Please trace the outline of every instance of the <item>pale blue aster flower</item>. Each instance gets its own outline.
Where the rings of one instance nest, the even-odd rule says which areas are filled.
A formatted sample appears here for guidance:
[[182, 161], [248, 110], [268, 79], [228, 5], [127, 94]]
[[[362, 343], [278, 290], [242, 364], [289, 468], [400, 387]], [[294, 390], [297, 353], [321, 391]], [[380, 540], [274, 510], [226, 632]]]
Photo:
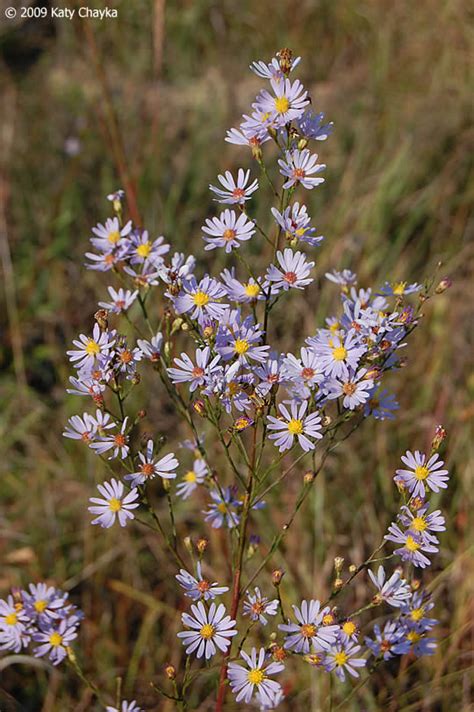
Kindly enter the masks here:
[[265, 295], [260, 278], [257, 281], [250, 277], [247, 283], [243, 283], [236, 279], [235, 274], [235, 268], [224, 269], [221, 275], [222, 280], [226, 290], [228, 298], [233, 302], [242, 303], [254, 303], [255, 301], [265, 299]]
[[187, 655], [195, 652], [198, 659], [203, 657], [207, 660], [217, 653], [217, 649], [225, 653], [230, 645], [232, 637], [239, 633], [235, 628], [236, 622], [227, 615], [223, 603], [218, 606], [212, 601], [208, 611], [200, 600], [196, 605], [191, 605], [192, 616], [186, 612], [182, 614], [182, 623], [191, 630], [177, 633], [177, 637], [181, 638]]
[[315, 263], [307, 261], [304, 253], [298, 251], [294, 252], [291, 248], [286, 248], [283, 252], [277, 251], [276, 255], [279, 267], [272, 264], [268, 269], [266, 274], [266, 278], [271, 284], [272, 293], [276, 293], [282, 289], [285, 290], [292, 288], [302, 289], [314, 280], [308, 276]]
[[408, 506], [402, 506], [398, 518], [401, 524], [410, 530], [419, 534], [421, 538], [434, 543], [438, 541], [435, 535], [430, 532], [446, 531], [445, 520], [440, 509], [427, 514], [429, 508], [427, 504], [422, 506], [413, 511]]
[[365, 666], [367, 662], [365, 658], [355, 657], [361, 649], [361, 646], [348, 641], [348, 643], [337, 643], [330, 648], [326, 653], [325, 658], [325, 666], [328, 671], [334, 671], [337, 677], [344, 682], [347, 671], [352, 677], [359, 678], [359, 673], [357, 669]]
[[301, 185], [309, 191], [326, 180], [317, 175], [326, 168], [326, 164], [317, 164], [318, 154], [311, 154], [307, 148], [301, 151], [296, 149], [292, 151], [286, 151], [285, 156], [285, 160], [278, 158], [278, 163], [280, 167], [280, 171], [287, 179], [283, 185], [285, 190], [295, 186]]
[[135, 518], [131, 510], [139, 506], [138, 498], [139, 494], [136, 488], [131, 489], [129, 493], [124, 496], [124, 485], [113, 477], [109, 482], [105, 481], [103, 485], [98, 485], [99, 492], [103, 498], [92, 497], [89, 501], [94, 505], [87, 508], [91, 513], [99, 515], [92, 522], [92, 524], [98, 524], [104, 528], [110, 528], [118, 518], [120, 526], [124, 527], [128, 520]]
[[121, 703], [119, 708], [112, 706], [106, 706], [106, 712], [145, 712], [142, 708], [138, 706], [137, 702], [135, 700], [131, 700], [130, 702], [123, 700]]
[[385, 535], [384, 539], [403, 545], [393, 551], [399, 555], [403, 561], [407, 561], [418, 567], [424, 568], [430, 565], [430, 560], [421, 552], [434, 553], [439, 552], [439, 548], [430, 542], [424, 541], [417, 533], [408, 531], [403, 533], [397, 524], [392, 523], [388, 530], [389, 534]]
[[370, 397], [375, 382], [369, 378], [365, 378], [367, 371], [366, 369], [359, 369], [356, 373], [350, 369], [346, 378], [334, 379], [328, 379], [324, 385], [324, 390], [328, 399], [343, 398], [342, 403], [344, 408], [351, 410], [355, 409], [367, 402]]
[[356, 332], [352, 330], [345, 335], [336, 335], [329, 338], [325, 344], [318, 344], [312, 339], [308, 339], [308, 343], [312, 346], [315, 352], [319, 357], [322, 370], [328, 377], [340, 379], [347, 379], [350, 373], [349, 369], [356, 370], [360, 360], [366, 351], [366, 347], [358, 345], [358, 340]]
[[207, 244], [204, 250], [209, 250], [224, 246], [226, 254], [230, 252], [235, 248], [239, 248], [241, 242], [249, 240], [255, 233], [255, 224], [249, 219], [245, 213], [238, 214], [233, 210], [225, 209], [219, 216], [207, 219], [202, 231], [207, 234], [203, 238]]
[[294, 442], [295, 436], [298, 440], [299, 444], [305, 451], [309, 451], [315, 448], [315, 444], [308, 438], [319, 439], [323, 437], [321, 433], [321, 418], [317, 412], [305, 416], [308, 405], [307, 400], [300, 404], [292, 401], [290, 405], [290, 412], [283, 403], [279, 405], [279, 410], [284, 419], [275, 418], [274, 416], [268, 416], [267, 420], [268, 424], [268, 429], [278, 431], [269, 435], [269, 440], [275, 440], [275, 444], [281, 452], [291, 448]]
[[130, 483], [130, 487], [136, 487], [145, 483], [157, 476], [163, 479], [172, 479], [176, 478], [176, 468], [180, 465], [173, 452], [159, 459], [154, 456], [154, 444], [152, 439], [148, 439], [145, 453], [139, 452], [138, 455], [139, 460], [138, 471], [127, 475], [123, 478]]
[[449, 470], [443, 469], [444, 463], [439, 457], [437, 453], [429, 457], [417, 450], [413, 453], [407, 450], [405, 455], [401, 459], [404, 464], [408, 469], [400, 469], [396, 470], [396, 480], [402, 482], [408, 489], [412, 497], [419, 497], [424, 498], [427, 490], [430, 490], [436, 493], [441, 489], [448, 488]]
[[304, 138], [322, 141], [326, 140], [332, 132], [334, 128], [334, 122], [323, 123], [324, 119], [324, 113], [314, 113], [310, 108], [296, 121], [300, 133]]
[[376, 575], [370, 569], [368, 573], [371, 580], [378, 592], [374, 598], [376, 603], [385, 602], [394, 607], [398, 608], [411, 598], [411, 590], [409, 584], [402, 577], [401, 572], [396, 570], [388, 579], [383, 565], [379, 565]]
[[150, 340], [140, 339], [137, 340], [137, 345], [141, 352], [142, 356], [147, 358], [153, 362], [157, 362], [159, 360], [163, 345], [163, 336], [161, 332], [157, 332]]
[[268, 622], [267, 616], [273, 616], [277, 614], [279, 604], [278, 599], [269, 600], [268, 597], [262, 595], [259, 588], [255, 586], [253, 594], [248, 592], [243, 604], [243, 614], [244, 616], [248, 615], [253, 622], [259, 621], [264, 627]]
[[375, 419], [379, 420], [394, 419], [395, 417], [394, 411], [399, 409], [399, 405], [394, 396], [384, 389], [378, 392], [374, 391], [370, 398], [366, 403], [364, 409], [364, 416], [372, 415]]
[[296, 653], [309, 653], [312, 645], [319, 650], [326, 650], [336, 642], [339, 630], [339, 625], [323, 625], [323, 619], [326, 614], [330, 612], [329, 605], [321, 610], [321, 604], [319, 600], [303, 600], [300, 607], [293, 605], [293, 610], [298, 623], [292, 623], [289, 619], [287, 624], [279, 624], [277, 628], [287, 634], [283, 645], [287, 649], [295, 650]]
[[70, 645], [77, 637], [77, 621], [74, 617], [71, 621], [68, 617], [60, 620], [58, 624], [50, 624], [43, 627], [32, 636], [34, 641], [40, 644], [33, 651], [36, 657], [48, 656], [53, 665], [58, 665], [67, 655], [67, 649]]
[[238, 525], [240, 519], [235, 510], [241, 504], [236, 497], [233, 487], [227, 487], [222, 491], [223, 497], [218, 490], [211, 490], [210, 495], [213, 501], [209, 506], [208, 510], [204, 511], [205, 517], [205, 521], [209, 521], [213, 528], [220, 528], [224, 525], [230, 529]]
[[123, 238], [128, 236], [132, 229], [132, 224], [129, 220], [122, 228], [117, 217], [106, 219], [105, 225], [99, 223], [96, 227], [92, 228], [95, 237], [91, 238], [92, 245], [97, 249], [103, 252], [108, 253], [125, 243]]
[[154, 240], [150, 239], [149, 234], [147, 230], [135, 230], [130, 237], [130, 244], [129, 248], [130, 254], [130, 263], [133, 265], [146, 263], [152, 265], [155, 269], [161, 266], [164, 262], [163, 257], [170, 249], [170, 245], [164, 242], [164, 237], [160, 236]]
[[221, 595], [230, 589], [225, 586], [219, 586], [217, 582], [211, 583], [202, 576], [202, 565], [199, 561], [196, 566], [196, 577], [191, 574], [184, 569], [180, 569], [180, 571], [176, 578], [180, 584], [185, 590], [185, 596], [189, 597], [194, 601], [203, 600], [207, 601], [212, 600], [217, 596]]
[[226, 296], [226, 290], [216, 281], [207, 275], [198, 283], [194, 277], [183, 283], [183, 288], [179, 295], [174, 300], [175, 307], [178, 314], [189, 313], [191, 318], [201, 321], [207, 317], [214, 318], [219, 320], [227, 308], [227, 305], [219, 302], [222, 297]]
[[406, 635], [406, 631], [402, 625], [397, 621], [389, 621], [386, 622], [382, 632], [379, 625], [374, 625], [374, 640], [366, 636], [365, 643], [367, 646], [376, 657], [381, 657], [385, 660], [388, 660], [396, 655], [402, 655], [409, 652], [411, 645]]
[[204, 483], [209, 473], [208, 467], [202, 458], [197, 458], [194, 462], [192, 469], [188, 470], [183, 476], [180, 483], [177, 486], [176, 491], [177, 495], [183, 499], [187, 499], [197, 488], [200, 485]]
[[321, 236], [315, 236], [316, 229], [310, 225], [311, 219], [308, 214], [306, 206], [296, 202], [292, 205], [287, 207], [282, 213], [273, 207], [271, 211], [277, 223], [284, 232], [285, 236], [289, 240], [295, 239], [306, 243], [313, 247], [318, 246], [324, 238]]
[[253, 106], [257, 110], [269, 115], [271, 120], [275, 127], [282, 127], [301, 116], [309, 103], [308, 94], [301, 82], [298, 79], [293, 82], [287, 78], [283, 79], [275, 79], [273, 78], [269, 81], [274, 94], [272, 94], [265, 89], [259, 93]]
[[242, 205], [251, 198], [252, 194], [258, 189], [258, 180], [256, 179], [249, 184], [250, 176], [250, 170], [245, 171], [241, 168], [239, 168], [236, 180], [230, 171], [226, 171], [224, 175], [219, 174], [218, 179], [222, 187], [217, 187], [209, 185], [210, 190], [217, 196], [216, 201], [225, 204], [238, 204]]
[[407, 284], [407, 282], [400, 282], [392, 283], [386, 282], [380, 292], [381, 295], [391, 296], [395, 296], [399, 297], [408, 295], [420, 291], [423, 286], [417, 283]]
[[111, 300], [110, 302], [99, 302], [99, 306], [114, 313], [118, 314], [128, 310], [134, 302], [138, 294], [137, 290], [133, 291], [120, 288], [116, 290], [111, 286], [107, 287]]
[[100, 355], [108, 354], [115, 343], [115, 331], [101, 331], [99, 325], [95, 324], [93, 330], [92, 337], [80, 333], [79, 340], [73, 340], [73, 345], [78, 348], [66, 351], [71, 361], [77, 368], [85, 367], [92, 368]]
[[167, 371], [173, 383], [190, 383], [189, 389], [192, 394], [199, 386], [205, 385], [208, 379], [218, 367], [219, 362], [221, 358], [219, 354], [211, 358], [211, 350], [208, 346], [203, 349], [196, 349], [195, 356], [195, 364], [185, 352], [181, 353], [181, 358], [175, 358], [174, 363], [180, 368], [168, 368]]
[[330, 281], [337, 284], [341, 285], [342, 287], [346, 287], [357, 283], [357, 275], [349, 269], [345, 269], [340, 272], [335, 270], [325, 273], [325, 277]]
[[248, 667], [244, 667], [236, 662], [230, 662], [228, 666], [228, 678], [237, 703], [243, 701], [248, 704], [255, 696], [260, 703], [269, 704], [274, 704], [276, 695], [281, 692], [281, 685], [268, 677], [284, 670], [283, 663], [268, 661], [264, 647], [258, 650], [253, 647], [250, 655], [241, 650], [240, 654]]
[[99, 439], [91, 443], [90, 446], [98, 455], [101, 455], [112, 450], [112, 453], [108, 459], [112, 459], [120, 457], [120, 459], [125, 459], [129, 452], [129, 438], [127, 433], [128, 415], [124, 420], [118, 433], [109, 433], [105, 432], [101, 434]]

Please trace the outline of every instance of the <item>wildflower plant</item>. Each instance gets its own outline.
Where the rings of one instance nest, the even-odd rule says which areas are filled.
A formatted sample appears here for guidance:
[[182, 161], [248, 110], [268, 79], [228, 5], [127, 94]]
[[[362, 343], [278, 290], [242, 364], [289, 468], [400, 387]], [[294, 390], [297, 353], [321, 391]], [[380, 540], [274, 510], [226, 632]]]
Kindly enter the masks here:
[[[359, 287], [357, 276], [346, 268], [326, 274], [329, 289], [340, 289], [341, 309], [318, 325], [286, 354], [272, 338], [272, 318], [292, 300], [305, 301], [304, 291], [317, 277], [317, 251], [322, 242], [305, 202], [307, 191], [321, 190], [326, 169], [314, 149], [330, 137], [333, 126], [313, 111], [310, 94], [293, 74], [300, 61], [284, 49], [268, 63], [255, 61], [250, 69], [267, 83], [238, 127], [228, 130], [226, 141], [239, 147], [244, 164], [235, 175], [228, 170], [209, 186], [214, 200], [225, 207], [203, 221], [203, 251], [218, 251], [226, 266], [217, 274], [203, 272], [195, 240], [192, 255], [174, 252], [162, 236], [155, 238], [127, 218], [124, 192], [108, 195], [115, 214], [93, 228], [87, 267], [105, 274], [104, 294], [93, 324], [75, 339], [68, 353], [74, 371], [69, 392], [83, 397], [89, 409], [70, 418], [63, 435], [82, 442], [104, 465], [108, 474], [90, 496], [91, 523], [106, 528], [152, 526], [176, 569], [176, 587], [183, 609], [174, 659], [182, 663], [168, 667], [154, 689], [182, 709], [201, 704], [200, 672], [211, 674], [215, 711], [223, 710], [232, 694], [237, 706], [244, 702], [267, 710], [277, 708], [289, 690], [286, 666], [310, 665], [314, 675], [333, 675], [340, 681], [370, 674], [379, 664], [398, 655], [431, 655], [437, 642], [430, 634], [437, 620], [427, 617], [434, 603], [414, 578], [414, 571], [428, 567], [439, 548], [438, 536], [445, 528], [441, 511], [430, 506], [430, 495], [448, 486], [449, 474], [438, 454], [445, 432], [437, 431], [430, 452], [407, 452], [393, 477], [401, 500], [399, 512], [379, 547], [345, 575], [341, 556], [334, 563], [334, 578], [304, 601], [294, 590], [292, 600], [284, 601], [281, 590], [282, 568], [267, 574], [290, 527], [297, 527], [298, 515], [330, 453], [368, 419], [393, 419], [399, 404], [384, 386], [386, 374], [399, 368], [411, 334], [422, 320], [422, 305], [438, 291], [433, 277], [423, 284], [385, 283], [380, 287]], [[80, 616], [57, 589], [45, 588], [41, 611], [35, 602], [38, 587], [0, 601], [0, 648], [16, 651], [33, 644], [34, 655], [48, 655], [55, 665], [66, 656], [76, 637]], [[147, 371], [155, 379], [157, 395], [170, 401], [182, 423], [181, 442], [168, 443], [161, 432], [143, 432], [144, 409], [136, 410], [128, 394], [137, 391], [146, 406], [147, 393], [140, 389]], [[279, 492], [299, 470], [307, 473], [284, 526], [272, 532], [268, 546], [256, 549], [254, 534], [269, 496]], [[231, 575], [213, 571], [206, 532], [220, 528], [231, 562]], [[367, 603], [358, 610], [335, 605], [357, 577], [367, 573]], [[265, 182], [276, 202], [268, 206], [266, 223], [257, 219], [251, 203]], [[106, 709], [139, 710], [136, 702], [119, 699]], [[194, 518], [200, 538], [192, 542], [188, 524]], [[178, 503], [189, 513], [181, 523], [174, 517]], [[267, 263], [261, 271], [252, 256], [260, 251]], [[397, 559], [398, 568], [386, 569], [378, 561]], [[393, 553], [379, 557], [382, 547], [395, 544]], [[378, 624], [371, 625], [368, 614], [377, 608]], [[163, 495], [155, 507], [155, 492]], [[114, 696], [101, 691], [101, 699]]]

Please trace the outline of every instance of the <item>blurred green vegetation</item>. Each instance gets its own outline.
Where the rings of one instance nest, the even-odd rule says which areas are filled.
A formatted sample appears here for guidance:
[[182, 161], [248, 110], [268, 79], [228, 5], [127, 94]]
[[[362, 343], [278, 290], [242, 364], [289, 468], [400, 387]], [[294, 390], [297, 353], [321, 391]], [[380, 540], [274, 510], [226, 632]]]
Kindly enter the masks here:
[[[0, 222], [5, 308], [1, 309], [0, 524], [0, 596], [11, 586], [42, 578], [66, 586], [86, 614], [79, 655], [106, 695], [113, 695], [115, 676], [123, 675], [126, 692], [150, 710], [170, 710], [149, 688], [148, 680], [159, 679], [164, 662], [179, 664], [177, 598], [170, 568], [153, 536], [129, 528], [119, 536], [90, 528], [85, 505], [98, 476], [95, 456], [62, 440], [61, 431], [68, 416], [83, 409], [83, 401], [64, 396], [69, 370], [64, 352], [78, 332], [86, 331], [108, 281], [82, 267], [91, 227], [109, 214], [105, 194], [121, 186], [120, 150], [110, 136], [114, 126], [144, 223], [153, 234], [163, 233], [176, 249], [197, 253], [205, 263], [199, 226], [214, 206], [207, 186], [221, 170], [252, 164], [245, 149], [224, 144], [225, 129], [236, 125], [262, 83], [246, 69], [252, 59], [268, 59], [283, 45], [303, 56], [299, 74], [310, 89], [314, 108], [336, 123], [333, 137], [319, 148], [327, 167], [325, 184], [304, 198], [316, 226], [326, 239], [316, 256], [318, 273], [348, 267], [358, 272], [361, 286], [378, 285], [386, 279], [424, 280], [443, 262], [439, 276], [449, 275], [454, 284], [448, 293], [427, 304], [424, 321], [408, 348], [406, 368], [390, 379], [402, 407], [395, 423], [368, 423], [331, 457], [303, 513], [299, 536], [289, 535], [274, 565], [290, 562], [282, 591], [289, 600], [311, 595], [323, 596], [335, 554], [359, 564], [377, 544], [396, 507], [391, 477], [404, 449], [427, 446], [438, 422], [448, 428], [446, 454], [452, 476], [449, 492], [439, 500], [449, 520], [441, 551], [431, 573], [440, 621], [440, 646], [434, 658], [408, 666], [393, 660], [347, 703], [347, 710], [468, 711], [471, 702], [469, 605], [474, 581], [468, 521], [473, 505], [471, 453], [474, 379], [470, 376], [472, 283], [472, 32], [466, 3], [459, 0], [300, 2], [181, 0], [116, 1], [118, 20], [58, 23], [31, 66], [2, 65]], [[66, 670], [51, 672], [25, 664], [12, 665], [2, 674], [5, 708], [11, 694], [27, 712], [96, 709], [88, 694]], [[288, 349], [316, 328], [336, 302], [336, 289], [316, 284], [305, 306], [294, 300], [295, 313], [273, 327]], [[287, 709], [325, 710], [326, 684], [309, 668], [299, 675], [291, 668]], [[176, 419], [158, 388], [147, 405], [149, 426], [173, 434]], [[214, 571], [226, 570], [218, 534], [210, 545]], [[262, 520], [269, 529], [284, 521], [285, 512], [269, 507]], [[290, 509], [299, 487], [299, 474], [284, 494]], [[263, 190], [255, 209], [261, 217], [268, 209], [268, 197]], [[181, 528], [193, 527], [188, 507], [179, 512]], [[355, 589], [355, 608], [366, 595], [361, 582]], [[264, 547], [271, 534], [260, 530]], [[21, 43], [24, 32], [20, 29], [13, 41]]]

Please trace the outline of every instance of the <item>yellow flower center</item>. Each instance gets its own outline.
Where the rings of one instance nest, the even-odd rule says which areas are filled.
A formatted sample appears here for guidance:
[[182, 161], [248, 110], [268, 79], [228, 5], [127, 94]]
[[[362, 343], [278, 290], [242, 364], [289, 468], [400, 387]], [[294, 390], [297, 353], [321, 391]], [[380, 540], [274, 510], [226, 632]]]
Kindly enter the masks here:
[[221, 502], [221, 503], [217, 505], [217, 509], [220, 513], [225, 514], [227, 513], [227, 505], [223, 502]]
[[251, 297], [255, 297], [259, 294], [260, 290], [260, 288], [258, 284], [249, 284], [245, 285], [245, 292], [247, 296]]
[[212, 638], [213, 637], [215, 633], [215, 629], [213, 625], [209, 624], [205, 624], [200, 630], [200, 634], [201, 636], [204, 640], [208, 640]]
[[49, 638], [49, 642], [51, 646], [56, 647], [60, 646], [62, 642], [63, 639], [61, 635], [57, 632], [53, 632], [50, 636]]
[[16, 624], [18, 620], [17, 615], [16, 613], [11, 613], [7, 615], [6, 615], [4, 620], [6, 624], [12, 626]]
[[47, 607], [47, 602], [44, 600], [39, 600], [34, 602], [34, 609], [39, 613], [43, 613]]
[[151, 251], [151, 246], [149, 242], [148, 241], [146, 242], [141, 244], [137, 247], [136, 251], [139, 256], [144, 258], [148, 257]]
[[427, 467], [423, 466], [417, 466], [415, 469], [415, 477], [419, 480], [424, 480], [428, 477], [429, 473], [429, 471]]
[[334, 348], [332, 352], [333, 353], [333, 357], [335, 361], [342, 361], [346, 359], [347, 355], [347, 350], [341, 344], [341, 346]]
[[293, 435], [298, 435], [302, 433], [303, 431], [303, 424], [301, 420], [292, 418], [289, 422], [288, 425], [288, 431]]
[[239, 355], [243, 355], [247, 352], [249, 348], [249, 344], [247, 340], [243, 339], [237, 339], [235, 342], [234, 348], [235, 352]]
[[265, 678], [265, 676], [262, 670], [257, 668], [254, 668], [249, 671], [247, 676], [248, 682], [252, 684], [257, 686], [261, 684]]
[[351, 621], [347, 621], [343, 624], [342, 629], [345, 634], [349, 636], [353, 635], [356, 631], [356, 625]]
[[280, 97], [275, 98], [275, 108], [277, 112], [282, 114], [288, 111], [290, 104], [289, 100], [285, 97], [284, 96]]
[[332, 613], [328, 613], [324, 615], [322, 621], [323, 625], [330, 625], [334, 624], [335, 620], [334, 616]]
[[205, 293], [201, 291], [197, 291], [193, 296], [193, 300], [195, 305], [199, 307], [202, 307], [206, 305], [209, 301], [209, 296]]
[[334, 660], [337, 666], [342, 666], [346, 663], [348, 659], [348, 655], [345, 652], [341, 651], [342, 652], [337, 652], [334, 656]]
[[409, 535], [407, 538], [405, 546], [406, 546], [407, 550], [413, 552], [417, 551], [420, 547], [420, 545]]
[[343, 385], [342, 390], [345, 395], [352, 395], [356, 390], [356, 385], [353, 383], [348, 382]]
[[335, 322], [329, 327], [329, 331], [333, 333], [335, 333], [339, 330], [340, 326], [339, 322]]
[[120, 500], [116, 498], [111, 498], [109, 501], [109, 508], [112, 512], [116, 513], [116, 512], [120, 511], [122, 505]]
[[403, 295], [405, 291], [406, 283], [407, 282], [398, 282], [393, 285], [393, 293], [396, 295]]
[[197, 478], [196, 473], [193, 471], [189, 471], [185, 474], [183, 479], [187, 482], [192, 483], [196, 482]]
[[236, 231], [232, 229], [228, 228], [223, 233], [223, 239], [227, 241], [230, 241], [234, 239], [236, 235]]
[[411, 525], [414, 530], [420, 532], [424, 531], [427, 527], [427, 523], [423, 517], [415, 517], [412, 521]]
[[111, 244], [115, 244], [119, 241], [120, 237], [120, 233], [117, 231], [110, 231], [107, 238]]
[[408, 640], [412, 643], [416, 643], [417, 642], [421, 639], [421, 635], [415, 631], [412, 631], [407, 634], [407, 636]]
[[316, 632], [316, 628], [314, 625], [310, 624], [303, 624], [300, 629], [301, 635], [305, 638], [311, 638], [315, 636]]
[[90, 339], [87, 344], [85, 348], [85, 352], [90, 356], [94, 356], [100, 353], [100, 348], [99, 344], [92, 339]]
[[414, 622], [418, 622], [422, 620], [424, 616], [424, 611], [423, 606], [419, 608], [415, 609], [411, 612], [410, 616], [411, 618]]

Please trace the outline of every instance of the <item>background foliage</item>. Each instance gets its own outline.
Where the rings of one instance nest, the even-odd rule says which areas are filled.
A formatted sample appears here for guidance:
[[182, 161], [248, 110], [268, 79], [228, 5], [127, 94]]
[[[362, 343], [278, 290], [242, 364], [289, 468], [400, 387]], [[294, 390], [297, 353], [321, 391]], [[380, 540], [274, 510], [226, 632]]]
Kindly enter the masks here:
[[[96, 481], [104, 478], [93, 455], [60, 436], [67, 417], [82, 410], [82, 400], [64, 396], [69, 369], [64, 352], [75, 335], [88, 329], [97, 300], [104, 297], [106, 281], [82, 267], [91, 226], [109, 215], [105, 195], [128, 180], [136, 193], [142, 219], [153, 235], [164, 233], [174, 248], [203, 255], [199, 226], [214, 207], [207, 187], [219, 171], [251, 163], [246, 151], [223, 143], [225, 129], [236, 124], [262, 82], [245, 69], [252, 59], [269, 58], [283, 45], [302, 55], [301, 77], [311, 91], [314, 108], [335, 122], [335, 133], [319, 152], [327, 166], [326, 183], [307, 198], [308, 209], [325, 241], [316, 256], [318, 278], [305, 304], [293, 299], [274, 335], [289, 346], [316, 327], [336, 301], [338, 291], [320, 279], [327, 269], [348, 267], [358, 272], [361, 286], [378, 285], [386, 279], [423, 280], [442, 262], [441, 275], [453, 278], [453, 289], [427, 306], [424, 322], [411, 343], [406, 368], [390, 379], [402, 407], [394, 423], [369, 422], [330, 457], [297, 529], [285, 539], [286, 574], [282, 590], [288, 601], [325, 593], [335, 554], [359, 564], [378, 543], [397, 505], [391, 476], [404, 449], [428, 446], [438, 422], [448, 428], [447, 459], [452, 476], [449, 491], [441, 497], [449, 525], [431, 573], [440, 622], [438, 654], [409, 667], [396, 661], [383, 667], [346, 707], [351, 710], [469, 710], [471, 698], [470, 595], [474, 581], [468, 523], [472, 503], [473, 475], [469, 463], [474, 382], [469, 372], [469, 302], [472, 298], [472, 132], [469, 55], [473, 45], [467, 5], [460, 0], [295, 2], [125, 0], [114, 3], [120, 12], [117, 20], [14, 26], [3, 24], [0, 31], [2, 76], [0, 215], [3, 286], [0, 399], [0, 596], [12, 586], [43, 578], [67, 588], [86, 614], [79, 655], [102, 689], [113, 693], [116, 675], [124, 675], [124, 689], [150, 710], [168, 710], [149, 687], [168, 660], [179, 666], [180, 647], [174, 636], [181, 623], [176, 610], [183, 605], [158, 542], [146, 531], [102, 532], [90, 527], [86, 504]], [[0, 708], [32, 711], [95, 710], [90, 698], [66, 670], [51, 672], [26, 660], [2, 671]], [[301, 676], [286, 674], [292, 709], [326, 710], [327, 685], [308, 667]], [[149, 430], [176, 434], [176, 418], [159, 386], [150, 383], [147, 407]], [[284, 508], [267, 508], [268, 526], [281, 526], [301, 484], [301, 471], [284, 491]], [[227, 571], [219, 533], [212, 533], [210, 551], [214, 572]], [[188, 506], [179, 510], [181, 530], [209, 535], [208, 527], [193, 525]], [[355, 590], [354, 608], [366, 595], [362, 579]]]

